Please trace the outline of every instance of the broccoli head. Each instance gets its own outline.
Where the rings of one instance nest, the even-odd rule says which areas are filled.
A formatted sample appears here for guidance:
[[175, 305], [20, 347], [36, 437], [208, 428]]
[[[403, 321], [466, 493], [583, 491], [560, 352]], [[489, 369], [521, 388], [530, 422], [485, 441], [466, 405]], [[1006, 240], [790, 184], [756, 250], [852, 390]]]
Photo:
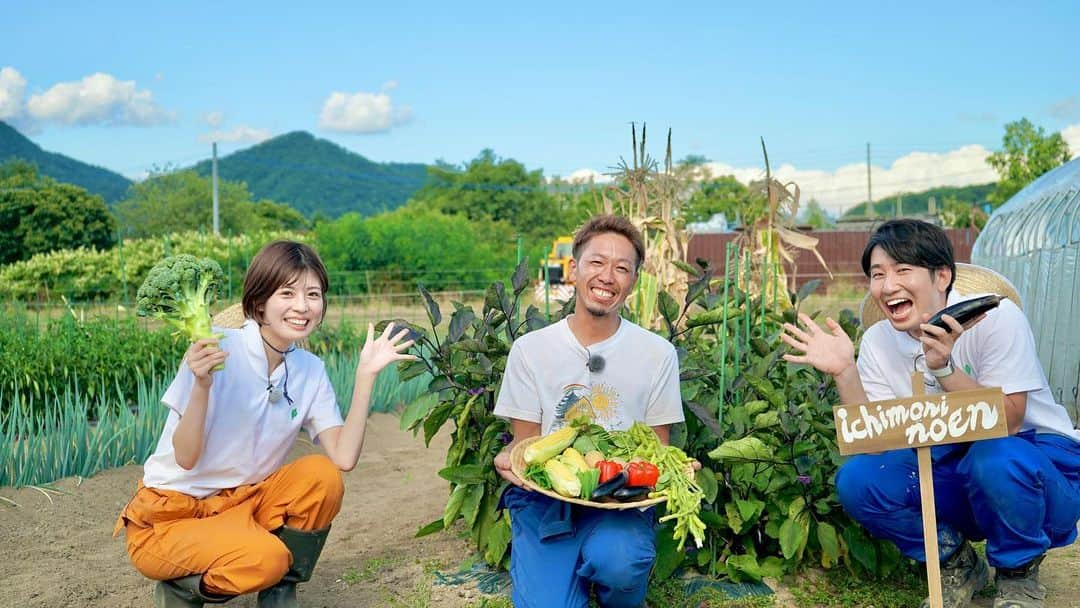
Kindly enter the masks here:
[[204, 338], [217, 337], [212, 331], [209, 307], [218, 297], [224, 278], [223, 270], [216, 261], [187, 254], [181, 254], [164, 258], [152, 268], [137, 292], [137, 315], [161, 319], [175, 328], [173, 335], [191, 342]]

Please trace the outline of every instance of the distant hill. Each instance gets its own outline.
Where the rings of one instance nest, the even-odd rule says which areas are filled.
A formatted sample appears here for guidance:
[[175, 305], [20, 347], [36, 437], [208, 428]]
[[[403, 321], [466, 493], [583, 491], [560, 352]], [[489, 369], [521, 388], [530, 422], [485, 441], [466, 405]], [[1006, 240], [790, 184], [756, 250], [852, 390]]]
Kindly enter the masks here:
[[35, 163], [40, 174], [48, 176], [58, 181], [78, 185], [95, 194], [101, 195], [107, 203], [113, 203], [123, 198], [132, 182], [121, 175], [100, 167], [84, 163], [61, 154], [47, 152], [6, 123], [0, 120], [0, 163], [16, 158]]
[[[893, 216], [896, 212], [896, 199], [900, 197], [903, 215], [924, 214], [928, 212], [929, 202], [930, 197], [935, 197], [938, 212], [946, 198], [954, 198], [960, 201], [980, 205], [986, 202], [987, 197], [996, 187], [995, 183], [958, 187], [939, 187], [916, 193], [905, 193], [897, 195], [891, 195], [874, 203], [874, 211], [877, 216]], [[842, 219], [860, 218], [867, 216], [867, 205], [865, 201], [849, 209], [843, 214]]]
[[[289, 205], [308, 216], [318, 212], [334, 218], [352, 210], [366, 216], [402, 206], [427, 180], [427, 166], [419, 163], [377, 163], [328, 141], [317, 138], [306, 132], [299, 131], [282, 135], [218, 159], [219, 176], [225, 179], [245, 182], [256, 199], [266, 198]], [[210, 175], [212, 163], [208, 160], [197, 164], [194, 168], [200, 175]]]

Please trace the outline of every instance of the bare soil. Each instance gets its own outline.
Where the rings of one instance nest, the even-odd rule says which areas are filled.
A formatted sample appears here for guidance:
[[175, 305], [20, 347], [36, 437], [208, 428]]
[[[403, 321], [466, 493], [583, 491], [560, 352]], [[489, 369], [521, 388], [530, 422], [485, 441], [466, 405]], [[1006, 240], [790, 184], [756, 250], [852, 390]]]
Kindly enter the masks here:
[[[371, 417], [364, 452], [357, 468], [346, 475], [346, 497], [312, 581], [300, 587], [300, 600], [305, 607], [435, 607], [462, 608], [479, 604], [482, 595], [470, 585], [448, 586], [433, 584], [432, 571], [454, 571], [471, 556], [469, 546], [460, 530], [414, 539], [416, 529], [440, 516], [447, 497], [447, 483], [435, 474], [441, 468], [448, 441], [443, 435], [435, 438], [430, 449], [410, 433], [399, 430], [396, 416], [377, 414]], [[116, 516], [131, 496], [142, 473], [141, 467], [133, 465], [100, 473], [88, 479], [67, 478], [49, 486], [55, 490], [0, 488], [0, 608], [91, 607], [139, 608], [152, 606], [153, 582], [139, 575], [129, 563], [122, 538], [110, 537]], [[1051, 552], [1043, 566], [1043, 580], [1050, 590], [1046, 608], [1080, 608], [1080, 544]], [[292, 453], [294, 458], [318, 449], [301, 440]], [[230, 601], [229, 606], [255, 606], [254, 595]], [[789, 605], [781, 588], [779, 605]], [[979, 600], [978, 606], [990, 607], [991, 600]]]

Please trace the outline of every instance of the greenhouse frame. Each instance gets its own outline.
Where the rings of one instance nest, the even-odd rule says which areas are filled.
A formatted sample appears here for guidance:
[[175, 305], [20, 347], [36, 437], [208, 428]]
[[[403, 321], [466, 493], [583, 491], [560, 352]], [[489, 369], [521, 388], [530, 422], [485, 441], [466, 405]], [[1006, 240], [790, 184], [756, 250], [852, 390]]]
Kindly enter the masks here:
[[1075, 426], [1080, 418], [1078, 392], [1080, 384], [1080, 250], [1080, 159], [1076, 159], [1045, 174], [1012, 197], [992, 214], [973, 246], [972, 263], [997, 270], [1012, 282], [1021, 296], [1023, 309], [1032, 326], [1040, 360], [1055, 399], [1066, 407]]

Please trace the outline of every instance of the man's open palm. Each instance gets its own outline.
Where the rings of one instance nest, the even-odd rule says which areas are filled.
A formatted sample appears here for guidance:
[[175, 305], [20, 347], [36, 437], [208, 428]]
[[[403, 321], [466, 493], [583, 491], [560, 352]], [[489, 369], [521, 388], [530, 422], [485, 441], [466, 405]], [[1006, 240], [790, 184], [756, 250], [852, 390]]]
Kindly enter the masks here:
[[824, 330], [806, 314], [800, 313], [799, 318], [805, 330], [788, 323], [783, 324], [784, 332], [781, 336], [782, 340], [798, 352], [794, 354], [786, 354], [782, 357], [788, 362], [806, 364], [810, 365], [822, 372], [835, 376], [854, 364], [854, 345], [850, 339], [837, 322], [830, 318], [825, 319], [829, 331]]

